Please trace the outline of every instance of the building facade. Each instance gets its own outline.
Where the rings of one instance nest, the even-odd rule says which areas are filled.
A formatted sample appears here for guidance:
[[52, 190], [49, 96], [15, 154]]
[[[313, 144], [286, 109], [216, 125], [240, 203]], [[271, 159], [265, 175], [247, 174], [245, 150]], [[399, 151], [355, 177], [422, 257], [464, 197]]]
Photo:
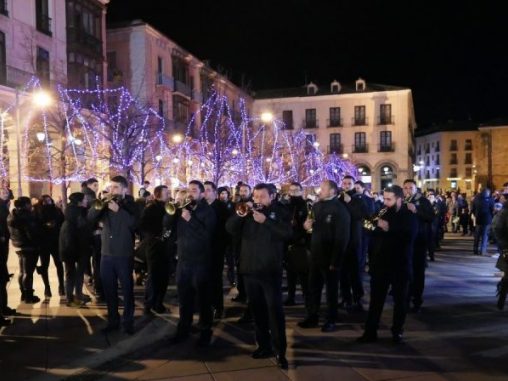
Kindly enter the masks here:
[[121, 85], [127, 88], [144, 104], [148, 105], [158, 111], [159, 115], [166, 119], [166, 125], [170, 134], [185, 133], [190, 120], [194, 115], [196, 124], [200, 124], [200, 115], [198, 111], [207, 98], [212, 87], [217, 91], [227, 96], [234, 114], [239, 115], [240, 98], [246, 99], [248, 109], [253, 102], [249, 95], [226, 78], [207, 66], [206, 62], [202, 61], [178, 45], [169, 38], [145, 22], [137, 20], [131, 22], [109, 27], [107, 33], [108, 86], [113, 87]]
[[319, 148], [328, 154], [335, 153], [349, 159], [358, 166], [362, 180], [374, 190], [379, 190], [392, 184], [400, 184], [404, 179], [413, 177], [413, 133], [416, 126], [411, 89], [367, 83], [364, 79], [359, 79], [352, 85], [344, 85], [336, 81], [326, 86], [318, 86], [312, 82], [304, 87], [263, 91], [254, 94], [255, 99], [253, 109], [254, 114], [269, 112], [284, 122], [284, 128], [290, 131], [304, 130], [310, 141], [319, 143]]
[[478, 161], [474, 142], [477, 135], [477, 124], [470, 122], [455, 122], [435, 126], [422, 132], [416, 131], [416, 145], [415, 178], [419, 187], [425, 190], [430, 188], [448, 191], [454, 190], [471, 194], [476, 190], [475, 178]]
[[506, 145], [508, 141], [508, 120], [498, 120], [489, 123], [481, 124], [478, 128], [474, 141], [476, 166], [475, 171], [475, 180], [477, 189], [481, 189], [485, 187], [490, 187], [494, 189], [501, 189], [504, 183], [508, 182], [508, 151]]

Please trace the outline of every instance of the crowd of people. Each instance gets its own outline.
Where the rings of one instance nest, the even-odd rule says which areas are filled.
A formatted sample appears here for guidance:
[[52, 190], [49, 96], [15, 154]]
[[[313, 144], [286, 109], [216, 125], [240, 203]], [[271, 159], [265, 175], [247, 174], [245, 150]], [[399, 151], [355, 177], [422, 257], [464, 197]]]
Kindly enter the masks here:
[[[282, 192], [273, 184], [260, 183], [254, 186], [241, 182], [235, 187], [218, 187], [212, 182], [193, 181], [170, 197], [170, 189], [164, 185], [155, 186], [152, 194], [148, 191], [150, 184], [145, 183], [137, 199], [128, 194], [129, 184], [123, 176], [112, 177], [108, 191], [99, 192], [99, 182], [93, 178], [83, 183], [82, 192], [72, 193], [64, 210], [47, 194], [35, 201], [22, 196], [15, 200], [7, 187], [0, 188], [0, 325], [7, 325], [16, 311], [8, 306], [6, 286], [12, 277], [7, 268], [10, 240], [19, 259], [18, 281], [22, 302], [32, 304], [41, 300], [34, 292], [34, 272], [42, 276], [45, 298], [53, 296], [47, 272], [52, 258], [58, 278], [58, 293], [72, 309], [93, 301], [107, 303], [108, 319], [104, 332], [121, 329], [128, 334], [134, 333], [134, 284], [145, 284], [144, 315], [163, 314], [169, 310], [164, 302], [170, 279], [175, 278], [179, 307], [179, 323], [170, 343], [179, 343], [190, 338], [195, 307], [199, 315], [199, 346], [208, 346], [212, 338], [213, 322], [225, 317], [223, 276], [226, 265], [226, 280], [239, 291], [234, 300], [246, 305], [239, 322], [254, 321], [257, 349], [251, 354], [255, 359], [276, 356], [280, 368], [287, 368], [285, 317], [284, 306], [294, 306], [299, 300], [296, 290], [300, 286], [307, 316], [297, 324], [303, 329], [320, 327], [323, 333], [335, 331], [340, 309], [351, 313], [364, 310], [364, 279], [370, 277], [370, 295], [364, 333], [358, 342], [376, 342], [379, 323], [387, 295], [391, 294], [394, 301], [392, 336], [394, 343], [402, 343], [405, 319], [408, 312], [419, 312], [424, 301], [426, 260], [434, 261], [445, 232], [474, 236], [473, 254], [486, 255], [489, 241], [496, 243], [499, 250], [498, 268], [504, 272], [508, 267], [508, 182], [502, 191], [493, 194], [486, 188], [468, 201], [465, 195], [456, 192], [444, 193], [429, 189], [423, 194], [412, 179], [372, 194], [363, 182], [346, 175], [340, 185], [328, 179], [320, 185], [318, 194], [306, 196], [300, 183], [290, 183]], [[508, 277], [504, 276], [498, 286], [498, 308], [503, 309], [508, 289]], [[91, 295], [83, 291], [85, 278], [93, 288]], [[119, 284], [122, 293], [123, 317], [119, 313]], [[287, 295], [283, 300], [283, 273], [287, 280]], [[326, 294], [326, 309], [321, 310], [323, 287]]]

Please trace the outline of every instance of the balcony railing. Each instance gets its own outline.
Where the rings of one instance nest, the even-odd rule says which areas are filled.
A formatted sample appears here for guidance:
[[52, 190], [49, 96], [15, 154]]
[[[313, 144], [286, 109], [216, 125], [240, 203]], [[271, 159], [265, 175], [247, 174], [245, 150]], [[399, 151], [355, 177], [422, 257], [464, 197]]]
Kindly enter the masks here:
[[353, 117], [352, 120], [352, 125], [355, 126], [366, 126], [369, 124], [368, 117]]
[[388, 125], [395, 124], [395, 117], [392, 115], [382, 115], [378, 116], [377, 124], [380, 125]]
[[52, 35], [51, 27], [52, 21], [52, 20], [49, 16], [45, 15], [37, 15], [36, 24], [36, 26], [37, 30], [41, 32], [50, 36]]
[[282, 127], [282, 129], [289, 130], [293, 130], [294, 128], [294, 124], [292, 120], [290, 121], [285, 121]]
[[343, 119], [341, 118], [333, 118], [331, 119], [327, 119], [327, 127], [331, 128], [336, 127], [342, 127], [343, 125]]
[[379, 144], [378, 148], [378, 152], [394, 152], [395, 150], [395, 145], [392, 141], [392, 143], [387, 143]]
[[327, 147], [327, 152], [330, 154], [341, 154], [344, 152], [342, 144], [335, 144]]
[[353, 150], [353, 153], [368, 153], [368, 144], [356, 144], [352, 146]]
[[159, 72], [156, 72], [156, 85], [167, 87], [170, 91], [174, 91], [174, 79], [171, 77]]
[[186, 97], [191, 97], [192, 93], [191, 87], [183, 82], [180, 81], [175, 79], [174, 84], [174, 91], [177, 92], [181, 93], [183, 95], [188, 96]]
[[303, 128], [305, 128], [309, 129], [318, 128], [319, 124], [319, 121], [316, 119], [304, 119], [302, 123]]

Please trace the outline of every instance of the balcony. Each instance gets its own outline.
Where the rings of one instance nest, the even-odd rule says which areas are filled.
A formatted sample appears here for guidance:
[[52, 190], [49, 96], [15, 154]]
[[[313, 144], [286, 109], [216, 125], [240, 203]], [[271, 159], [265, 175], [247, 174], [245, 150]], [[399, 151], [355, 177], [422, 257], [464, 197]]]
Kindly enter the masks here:
[[158, 72], [156, 72], [156, 85], [159, 86], [163, 86], [167, 88], [171, 91], [174, 91], [174, 82], [173, 78], [162, 73]]
[[338, 127], [342, 127], [343, 125], [343, 119], [341, 118], [334, 118], [332, 119], [327, 119], [327, 127], [329, 128]]
[[344, 152], [342, 144], [335, 144], [327, 147], [327, 153], [330, 154], [341, 154]]
[[0, 84], [13, 88], [17, 87], [24, 86], [30, 81], [34, 74], [21, 70], [11, 66], [6, 65], [2, 69], [0, 66], [0, 72], [3, 72], [0, 75]]
[[352, 120], [352, 125], [355, 126], [366, 126], [370, 123], [369, 122], [367, 117], [353, 117]]
[[175, 79], [174, 84], [174, 91], [177, 92], [178, 92], [183, 95], [190, 98], [192, 94], [192, 91], [190, 86], [185, 83]]
[[395, 117], [392, 115], [380, 115], [379, 117], [378, 115], [377, 124], [380, 125], [391, 125], [395, 124]]
[[395, 145], [392, 141], [392, 143], [384, 143], [379, 145], [378, 148], [378, 152], [394, 152], [395, 150]]
[[36, 26], [37, 30], [49, 36], [52, 36], [51, 26], [52, 20], [49, 16], [38, 14], [36, 20]]
[[319, 124], [319, 121], [316, 119], [304, 119], [302, 123], [303, 128], [309, 129], [313, 129], [318, 128]]
[[368, 144], [354, 144], [352, 148], [353, 153], [368, 153]]
[[103, 47], [102, 40], [87, 32], [83, 29], [78, 27], [72, 26], [67, 26], [67, 43], [72, 51], [85, 51], [98, 56], [102, 57], [102, 51]]

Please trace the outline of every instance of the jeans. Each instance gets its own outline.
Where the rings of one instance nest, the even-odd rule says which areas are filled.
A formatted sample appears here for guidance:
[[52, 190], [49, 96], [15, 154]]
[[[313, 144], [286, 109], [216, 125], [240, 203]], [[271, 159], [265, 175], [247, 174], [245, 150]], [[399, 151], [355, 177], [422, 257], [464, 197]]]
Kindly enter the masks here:
[[[477, 225], [474, 232], [474, 245], [473, 250], [475, 254], [479, 253], [483, 255], [487, 253], [488, 239], [490, 228], [490, 224], [486, 225]], [[480, 245], [480, 241], [481, 243], [481, 248]]]
[[129, 256], [112, 256], [102, 255], [101, 262], [101, 280], [103, 285], [108, 311], [108, 326], [118, 326], [120, 318], [118, 311], [118, 282], [120, 282], [122, 292], [124, 309], [123, 314], [123, 323], [124, 327], [132, 327], [134, 320], [134, 294], [133, 289], [134, 285], [133, 278], [133, 257]]
[[85, 262], [86, 261], [82, 260], [77, 262], [75, 261], [68, 261], [64, 262], [65, 274], [65, 287], [67, 302], [71, 302], [75, 294], [78, 299], [81, 299], [83, 295], [82, 291], [83, 287], [83, 283]]
[[35, 270], [39, 255], [37, 251], [31, 250], [21, 250], [16, 252], [19, 257], [19, 263], [20, 273], [18, 279], [22, 295], [27, 296], [33, 296], [33, 274]]
[[323, 285], [326, 285], [326, 295], [328, 311], [327, 312], [327, 320], [334, 323], [337, 319], [338, 307], [338, 281], [339, 275], [337, 270], [330, 270], [316, 264], [311, 264], [309, 276], [309, 296], [306, 301], [308, 314], [308, 317], [313, 318], [318, 318], [321, 304], [321, 296]]
[[246, 290], [249, 301], [249, 306], [253, 314], [255, 323], [256, 341], [260, 348], [271, 349], [272, 343], [278, 355], [285, 356], [287, 344], [285, 329], [285, 318], [282, 303], [282, 278], [281, 274], [266, 274], [260, 275], [244, 274], [244, 278]]

